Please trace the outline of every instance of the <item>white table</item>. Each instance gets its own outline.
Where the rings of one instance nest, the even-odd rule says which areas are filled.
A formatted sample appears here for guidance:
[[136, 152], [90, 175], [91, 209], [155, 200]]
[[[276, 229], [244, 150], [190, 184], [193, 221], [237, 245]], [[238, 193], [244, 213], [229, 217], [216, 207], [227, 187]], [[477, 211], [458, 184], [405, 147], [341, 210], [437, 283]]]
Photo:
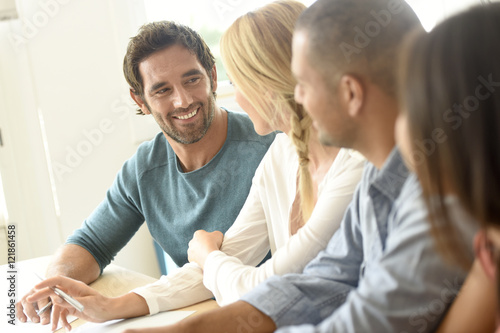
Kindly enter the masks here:
[[[8, 294], [10, 283], [7, 279], [13, 274], [8, 272], [15, 272], [17, 285], [15, 289], [17, 299], [19, 299], [33, 287], [39, 281], [33, 273], [35, 272], [43, 276], [50, 261], [51, 257], [48, 256], [17, 262], [14, 270], [11, 270], [8, 265], [2, 265], [0, 271], [1, 283], [0, 283], [3, 302], [2, 305], [4, 312], [1, 317], [1, 332], [9, 332], [8, 328], [13, 326], [7, 324], [8, 317], [7, 316], [9, 300], [10, 298]], [[110, 297], [118, 296], [124, 294], [137, 287], [156, 281], [156, 279], [146, 275], [123, 268], [113, 264], [110, 264], [96, 281], [90, 285], [104, 295]], [[196, 311], [194, 315], [206, 311], [219, 307], [214, 300], [209, 300], [184, 308], [177, 311]], [[74, 329], [86, 323], [83, 319], [78, 319], [71, 324]], [[55, 332], [64, 332], [63, 328]], [[47, 326], [47, 332], [51, 331]], [[7, 330], [2, 329], [6, 326]]]

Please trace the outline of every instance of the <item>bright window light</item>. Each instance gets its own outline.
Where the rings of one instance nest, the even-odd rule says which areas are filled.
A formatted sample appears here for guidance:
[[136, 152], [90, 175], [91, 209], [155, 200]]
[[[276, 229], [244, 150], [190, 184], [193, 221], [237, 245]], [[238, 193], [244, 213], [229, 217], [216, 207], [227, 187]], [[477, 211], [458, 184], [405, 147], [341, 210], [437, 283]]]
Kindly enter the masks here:
[[[255, 0], [251, 1], [239, 0], [187, 0], [174, 2], [162, 0], [144, 0], [146, 12], [148, 21], [170, 20], [187, 25], [201, 34], [214, 54], [218, 70], [219, 81], [228, 80], [220, 59], [219, 40], [222, 34], [232, 23], [237, 18], [245, 13], [270, 3], [275, 0]], [[473, 5], [483, 4], [497, 0], [406, 0], [418, 15], [424, 28], [428, 31], [432, 30], [437, 23], [450, 16]], [[316, 0], [302, 0], [301, 2], [308, 6]]]
[[[176, 2], [160, 0], [144, 0], [147, 18], [148, 22], [164, 20], [171, 20], [189, 26], [202, 35], [215, 57], [218, 71], [218, 77], [219, 81], [224, 81], [228, 80], [220, 58], [219, 41], [222, 34], [237, 18], [243, 14], [272, 2], [272, 0], [255, 0], [251, 1], [241, 0], [192, 0], [176, 1]], [[315, 0], [302, 0], [301, 2], [308, 6], [312, 4]]]
[[483, 4], [483, 5], [497, 0], [406, 0], [418, 15], [421, 22], [425, 29], [428, 31], [432, 30], [435, 26], [437, 24], [443, 20], [461, 11], [473, 6]]

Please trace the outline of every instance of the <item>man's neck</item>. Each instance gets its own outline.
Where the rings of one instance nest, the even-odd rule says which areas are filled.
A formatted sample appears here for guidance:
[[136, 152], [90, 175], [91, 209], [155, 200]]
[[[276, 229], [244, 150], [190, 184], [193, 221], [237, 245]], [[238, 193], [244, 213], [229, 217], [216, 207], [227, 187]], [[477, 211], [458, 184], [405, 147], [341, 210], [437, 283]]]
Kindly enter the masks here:
[[378, 169], [381, 169], [385, 163], [391, 152], [395, 146], [395, 141], [394, 137], [386, 137], [380, 137], [379, 140], [373, 140], [373, 142], [369, 142], [365, 145], [366, 149], [361, 148], [357, 149], [362, 155]]
[[220, 150], [226, 141], [228, 125], [228, 117], [227, 112], [221, 109], [215, 105], [215, 112], [213, 121], [203, 138], [198, 142], [191, 144], [182, 144], [175, 141], [166, 135], [165, 136], [179, 159], [181, 167], [184, 172], [189, 172], [197, 170], [207, 164]]
[[367, 103], [370, 109], [366, 112], [367, 118], [364, 119], [362, 128], [359, 129], [358, 143], [353, 148], [357, 150], [378, 169], [382, 168], [395, 145], [395, 125], [398, 112], [398, 106], [397, 101], [382, 92], [377, 86], [371, 85], [369, 100]]

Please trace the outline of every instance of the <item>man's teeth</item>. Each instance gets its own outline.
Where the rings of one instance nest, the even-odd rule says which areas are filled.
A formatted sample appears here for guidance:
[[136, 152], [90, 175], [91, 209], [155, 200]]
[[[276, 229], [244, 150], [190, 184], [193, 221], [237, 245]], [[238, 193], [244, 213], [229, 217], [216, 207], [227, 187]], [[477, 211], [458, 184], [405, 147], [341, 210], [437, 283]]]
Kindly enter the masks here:
[[193, 117], [197, 114], [198, 110], [199, 109], [197, 109], [192, 112], [184, 116], [179, 116], [175, 118], [177, 118], [183, 120], [189, 119]]

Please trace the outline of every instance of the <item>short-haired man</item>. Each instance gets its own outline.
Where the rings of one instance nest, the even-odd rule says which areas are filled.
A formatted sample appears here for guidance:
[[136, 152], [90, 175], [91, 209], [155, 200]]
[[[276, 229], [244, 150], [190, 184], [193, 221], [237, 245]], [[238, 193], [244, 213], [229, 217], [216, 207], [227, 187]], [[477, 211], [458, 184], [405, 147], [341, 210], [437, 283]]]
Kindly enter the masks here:
[[[215, 100], [217, 85], [217, 74], [214, 58], [201, 36], [188, 27], [169, 22], [157, 22], [143, 26], [136, 37], [131, 38], [124, 61], [124, 74], [130, 86], [130, 94], [140, 109], [139, 113], [152, 114], [162, 131], [152, 140], [141, 145], [134, 156], [125, 163], [103, 201], [58, 251], [47, 272], [47, 276], [63, 275], [88, 283], [95, 280], [118, 252], [130, 239], [146, 220], [153, 237], [180, 267], [187, 262], [187, 250], [189, 241], [197, 229], [226, 231], [236, 218], [247, 197], [255, 170], [274, 138], [274, 134], [262, 137], [255, 132], [252, 123], [246, 115], [229, 112], [218, 107]], [[34, 322], [48, 323], [50, 310], [39, 318], [32, 304], [28, 303], [25, 296], [17, 305], [17, 316], [22, 321], [27, 321], [26, 315]], [[126, 304], [147, 305], [141, 296], [131, 293], [133, 300]], [[39, 302], [38, 307], [44, 306], [46, 302]]]
[[[318, 0], [299, 18], [294, 36], [292, 68], [298, 81], [295, 98], [310, 112], [324, 144], [354, 148], [363, 154], [369, 161], [360, 184], [349, 207], [339, 230], [332, 238], [326, 249], [307, 265], [303, 273], [270, 278], [232, 305], [190, 318], [170, 327], [126, 331], [136, 332], [270, 332], [280, 327], [279, 332], [335, 332], [348, 333], [371, 332], [429, 332], [435, 329], [465, 277], [466, 273], [460, 269], [447, 265], [435, 251], [425, 208], [420, 196], [421, 190], [415, 175], [408, 172], [395, 145], [394, 127], [398, 112], [395, 90], [395, 79], [397, 51], [406, 33], [414, 28], [421, 29], [421, 25], [412, 9], [403, 0]], [[463, 230], [464, 236], [472, 242], [473, 230]]]

